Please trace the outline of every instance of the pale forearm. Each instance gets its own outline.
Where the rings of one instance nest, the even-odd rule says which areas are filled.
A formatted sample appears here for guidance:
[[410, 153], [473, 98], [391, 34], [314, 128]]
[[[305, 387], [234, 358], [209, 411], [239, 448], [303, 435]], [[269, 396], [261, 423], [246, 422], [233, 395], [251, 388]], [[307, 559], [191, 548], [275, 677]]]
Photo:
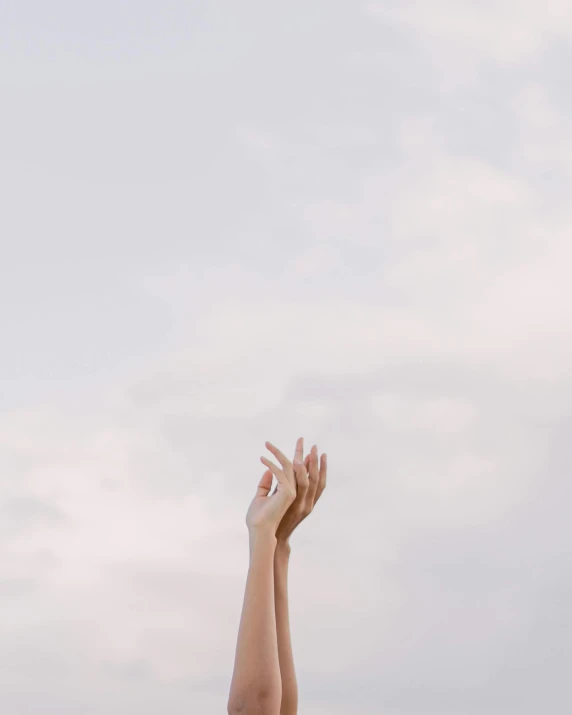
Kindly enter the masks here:
[[296, 715], [298, 710], [298, 691], [293, 656], [289, 623], [288, 600], [288, 570], [290, 554], [290, 545], [279, 541], [274, 556], [274, 588], [279, 661], [282, 684], [282, 698], [280, 710], [280, 715]]
[[282, 691], [278, 651], [274, 591], [274, 559], [276, 547], [276, 538], [272, 535], [251, 532], [249, 536], [250, 560], [242, 612], [237, 641], [234, 669], [228, 703], [228, 712], [252, 713], [279, 713]]

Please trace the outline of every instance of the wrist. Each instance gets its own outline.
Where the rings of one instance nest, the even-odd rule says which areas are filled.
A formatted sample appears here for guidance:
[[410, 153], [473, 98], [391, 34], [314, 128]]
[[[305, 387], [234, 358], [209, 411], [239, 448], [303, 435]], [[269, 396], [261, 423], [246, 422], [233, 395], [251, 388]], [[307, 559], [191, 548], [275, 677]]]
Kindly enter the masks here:
[[289, 539], [285, 539], [277, 538], [276, 551], [278, 553], [289, 555], [291, 551], [291, 547], [290, 544]]
[[274, 532], [267, 528], [255, 527], [249, 529], [249, 542], [252, 546], [260, 544], [268, 545], [274, 548], [277, 546], [277, 539]]

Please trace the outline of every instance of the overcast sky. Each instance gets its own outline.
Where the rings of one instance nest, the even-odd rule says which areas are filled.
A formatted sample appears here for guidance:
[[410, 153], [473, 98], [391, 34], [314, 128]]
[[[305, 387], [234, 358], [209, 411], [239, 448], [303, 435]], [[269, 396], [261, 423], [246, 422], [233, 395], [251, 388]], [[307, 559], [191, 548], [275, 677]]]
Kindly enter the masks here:
[[292, 536], [290, 619], [302, 715], [558, 715], [570, 712], [571, 617], [572, 315], [571, 261], [572, 93], [570, 86], [572, 16], [565, 0], [302, 2], [101, 0], [90, 3], [22, 0], [0, 5], [0, 244], [0, 710], [7, 715], [222, 715], [226, 710], [248, 563], [247, 510], [263, 471], [266, 439], [292, 456], [298, 436], [328, 453], [328, 486], [311, 517]]

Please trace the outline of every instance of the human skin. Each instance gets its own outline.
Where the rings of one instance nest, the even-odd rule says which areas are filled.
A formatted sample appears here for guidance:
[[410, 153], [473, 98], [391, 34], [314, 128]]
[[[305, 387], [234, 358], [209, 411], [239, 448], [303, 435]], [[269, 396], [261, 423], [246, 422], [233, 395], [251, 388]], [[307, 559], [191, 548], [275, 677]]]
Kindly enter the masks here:
[[296, 528], [312, 511], [326, 485], [327, 471], [327, 456], [323, 453], [319, 465], [317, 444], [313, 446], [310, 453], [303, 461], [303, 441], [301, 437], [297, 442], [294, 459], [302, 463], [301, 468], [294, 464], [297, 481], [297, 493], [296, 498], [282, 519], [277, 530], [277, 544], [274, 560], [274, 588], [279, 661], [282, 684], [282, 695], [280, 715], [298, 715], [298, 690], [294, 664], [289, 623], [288, 594], [288, 570], [291, 551], [290, 537]]
[[[266, 446], [280, 462], [282, 469], [262, 456], [261, 460], [271, 468], [263, 475], [246, 517], [249, 530], [250, 560], [236, 651], [235, 664], [228, 703], [228, 713], [234, 715], [297, 715], [298, 692], [293, 659], [289, 625], [287, 584], [290, 553], [290, 537], [296, 527], [311, 511], [326, 485], [326, 455], [322, 455], [321, 465], [319, 469], [317, 444], [303, 461], [303, 441], [301, 437], [297, 442], [293, 463], [269, 441]], [[273, 472], [279, 485], [273, 495], [269, 498]]]
[[[283, 471], [272, 464], [261, 479], [246, 516], [246, 522], [249, 532], [250, 559], [236, 649], [234, 668], [227, 706], [229, 715], [279, 715], [282, 690], [278, 651], [274, 595], [274, 555], [277, 543], [276, 533], [278, 525], [296, 496], [296, 480], [291, 466]], [[269, 497], [272, 481], [272, 469], [276, 474], [278, 485], [273, 495]]]
[[250, 560], [237, 642], [234, 668], [227, 708], [229, 715], [278, 715], [280, 711], [282, 688], [278, 652], [274, 594], [273, 564], [277, 540], [274, 533], [254, 529], [249, 532]]

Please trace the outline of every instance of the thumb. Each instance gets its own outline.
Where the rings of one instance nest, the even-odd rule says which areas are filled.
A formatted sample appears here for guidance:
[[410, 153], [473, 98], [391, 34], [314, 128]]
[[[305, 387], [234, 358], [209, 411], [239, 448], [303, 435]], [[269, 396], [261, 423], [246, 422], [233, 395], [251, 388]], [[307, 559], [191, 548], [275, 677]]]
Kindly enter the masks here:
[[256, 497], [267, 497], [272, 486], [272, 474], [271, 470], [267, 470], [263, 475], [258, 485], [257, 490]]

